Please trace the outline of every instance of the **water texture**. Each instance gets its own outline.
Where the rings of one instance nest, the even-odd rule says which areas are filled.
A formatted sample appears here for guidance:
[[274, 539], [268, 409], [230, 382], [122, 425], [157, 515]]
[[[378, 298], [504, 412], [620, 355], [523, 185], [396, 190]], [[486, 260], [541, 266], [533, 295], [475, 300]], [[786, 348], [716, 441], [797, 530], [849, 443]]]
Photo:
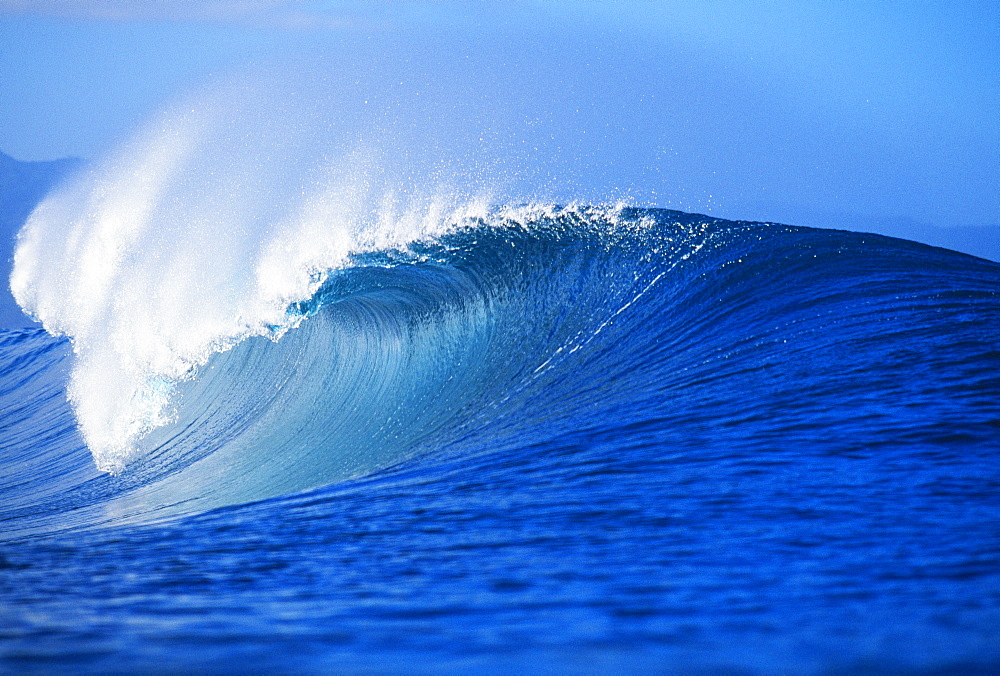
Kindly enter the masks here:
[[229, 668], [330, 670], [553, 669], [564, 671], [992, 671], [1000, 668], [1000, 264], [949, 251], [875, 235], [718, 219], [659, 209], [538, 205], [486, 206], [476, 201], [424, 200], [397, 219], [352, 215], [319, 255], [298, 245], [319, 232], [296, 226], [250, 232], [205, 272], [205, 242], [146, 248], [177, 233], [115, 229], [110, 201], [80, 211], [65, 249], [53, 250], [59, 214], [96, 193], [67, 188], [37, 209], [21, 235], [11, 283], [16, 298], [47, 327], [0, 331], [0, 665], [4, 670]]

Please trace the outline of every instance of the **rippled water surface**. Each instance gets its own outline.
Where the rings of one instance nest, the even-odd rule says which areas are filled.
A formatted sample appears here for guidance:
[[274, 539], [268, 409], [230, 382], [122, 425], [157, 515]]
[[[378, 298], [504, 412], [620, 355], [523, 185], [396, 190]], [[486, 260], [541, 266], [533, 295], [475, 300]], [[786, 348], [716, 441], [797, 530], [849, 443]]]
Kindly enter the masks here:
[[210, 670], [403, 670], [476, 669], [822, 671], [993, 671], [1000, 666], [1000, 264], [881, 236], [717, 220], [672, 211], [557, 209], [533, 216], [468, 222], [445, 235], [359, 255], [326, 277], [311, 299], [290, 308], [298, 324], [272, 337], [251, 337], [214, 356], [171, 390], [171, 421], [148, 432], [118, 475], [98, 472], [65, 394], [76, 358], [68, 341], [35, 329], [0, 332], [0, 663], [5, 670], [170, 670], [195, 664]]

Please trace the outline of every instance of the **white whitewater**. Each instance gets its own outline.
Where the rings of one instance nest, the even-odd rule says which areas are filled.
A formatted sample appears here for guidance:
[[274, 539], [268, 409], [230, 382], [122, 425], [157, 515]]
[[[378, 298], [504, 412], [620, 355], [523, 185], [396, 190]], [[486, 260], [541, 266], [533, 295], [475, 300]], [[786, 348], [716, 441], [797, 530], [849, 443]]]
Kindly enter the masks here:
[[235, 86], [202, 91], [151, 123], [115, 153], [52, 194], [33, 212], [18, 238], [10, 287], [18, 303], [52, 334], [69, 336], [76, 354], [68, 391], [84, 438], [100, 469], [119, 473], [136, 455], [136, 441], [173, 418], [171, 395], [177, 382], [190, 377], [213, 355], [253, 335], [277, 338], [297, 321], [285, 313], [290, 303], [310, 298], [326, 274], [353, 253], [397, 247], [438, 235], [463, 218], [485, 215], [488, 199], [473, 195], [470, 166], [435, 155], [433, 138], [420, 139], [396, 128], [388, 117], [341, 126], [317, 122], [316, 111], [286, 90], [262, 94]]

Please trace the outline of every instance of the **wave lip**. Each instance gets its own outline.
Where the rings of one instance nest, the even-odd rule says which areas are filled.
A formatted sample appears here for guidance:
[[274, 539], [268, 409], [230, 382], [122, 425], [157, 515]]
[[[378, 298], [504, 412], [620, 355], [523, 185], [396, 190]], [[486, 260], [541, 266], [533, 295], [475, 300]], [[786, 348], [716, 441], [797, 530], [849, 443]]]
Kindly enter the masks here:
[[399, 247], [440, 234], [467, 216], [484, 213], [483, 199], [458, 197], [436, 184], [399, 181], [372, 162], [377, 149], [363, 152], [349, 142], [325, 149], [338, 159], [307, 166], [288, 155], [295, 149], [282, 140], [269, 138], [273, 128], [256, 131], [256, 142], [233, 147], [229, 136], [251, 132], [207, 106], [205, 112], [167, 116], [110, 158], [44, 200], [32, 214], [19, 235], [10, 286], [19, 305], [54, 334], [70, 338], [76, 356], [68, 391], [83, 435], [99, 467], [117, 473], [137, 457], [136, 443], [152, 430], [178, 419], [172, 403], [177, 384], [189, 378], [212, 357], [252, 336], [278, 336], [301, 319], [286, 311], [291, 304], [308, 300], [322, 284], [328, 272], [343, 266], [351, 254]]
[[[179, 383], [174, 394], [176, 420], [143, 436], [129, 473], [158, 476], [130, 498], [122, 513], [184, 504], [186, 509], [269, 497], [359, 476], [412, 457], [440, 451], [461, 439], [524, 410], [547, 381], [561, 378], [559, 364], [577, 359], [667, 273], [704, 244], [704, 226], [660, 228], [646, 214], [625, 215], [622, 209], [528, 207], [496, 210], [489, 218], [466, 219], [444, 235], [398, 248], [352, 255], [343, 267], [330, 271], [312, 297], [287, 308], [295, 327], [270, 336], [256, 336], [210, 358], [195, 377]], [[651, 269], [623, 276], [608, 269], [650, 253], [644, 246], [655, 238], [663, 248]]]

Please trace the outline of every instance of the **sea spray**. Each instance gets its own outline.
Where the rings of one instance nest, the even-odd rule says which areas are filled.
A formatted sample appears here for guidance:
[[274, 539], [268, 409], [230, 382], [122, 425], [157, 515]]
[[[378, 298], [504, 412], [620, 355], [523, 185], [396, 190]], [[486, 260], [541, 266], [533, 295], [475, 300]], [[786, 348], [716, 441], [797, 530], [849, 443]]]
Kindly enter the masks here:
[[31, 216], [19, 236], [10, 286], [19, 304], [54, 334], [69, 336], [76, 354], [68, 393], [87, 444], [99, 468], [118, 473], [135, 457], [137, 440], [176, 417], [170, 398], [177, 382], [190, 377], [211, 356], [253, 335], [277, 337], [301, 319], [285, 312], [292, 303], [309, 299], [329, 272], [353, 253], [399, 246], [441, 233], [468, 216], [485, 213], [486, 198], [457, 193], [437, 163], [431, 176], [407, 162], [382, 125], [336, 133], [320, 127], [304, 113], [297, 121], [286, 91], [266, 101], [238, 87], [199, 92], [158, 119], [112, 155], [46, 199]]

